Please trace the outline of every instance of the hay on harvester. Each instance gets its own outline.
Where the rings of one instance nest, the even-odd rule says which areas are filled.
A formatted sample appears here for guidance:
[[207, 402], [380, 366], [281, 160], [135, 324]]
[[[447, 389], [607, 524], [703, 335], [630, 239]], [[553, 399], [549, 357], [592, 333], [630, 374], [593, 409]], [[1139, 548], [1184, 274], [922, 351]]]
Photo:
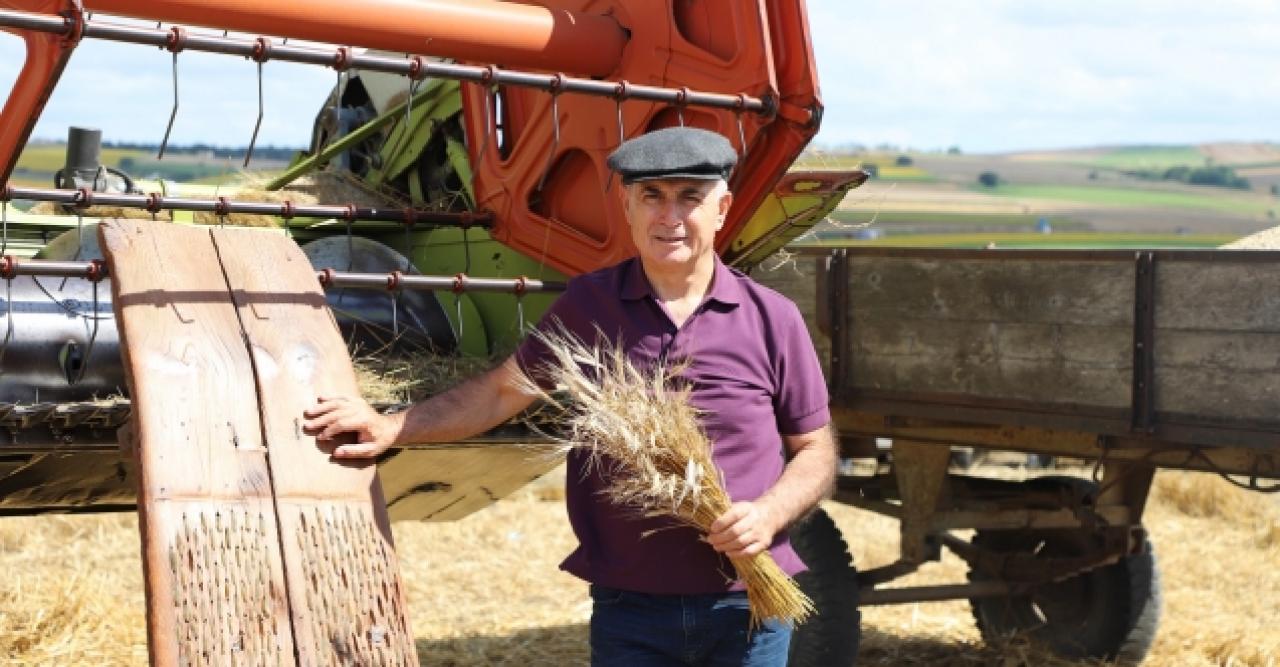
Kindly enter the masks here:
[[425, 352], [409, 355], [357, 354], [352, 358], [359, 388], [364, 399], [373, 404], [396, 404], [416, 402], [440, 393], [459, 383], [491, 368], [498, 361], [489, 357], [470, 357]]
[[[530, 381], [525, 389], [544, 398], [565, 431], [555, 439], [567, 446], [587, 450], [594, 465], [610, 465], [608, 496], [612, 502], [651, 515], [669, 515], [704, 532], [732, 505], [712, 458], [712, 446], [698, 421], [698, 413], [689, 400], [690, 388], [673, 383], [681, 370], [658, 367], [645, 371], [634, 366], [620, 347], [605, 348], [588, 345], [566, 331], [534, 332], [551, 351], [553, 360], [545, 369], [546, 379], [556, 388], [549, 394]], [[767, 550], [750, 558], [730, 559], [735, 570], [746, 585], [753, 627], [769, 617], [791, 623], [801, 622], [814, 611], [813, 603], [779, 567]]]
[[[241, 173], [234, 183], [228, 183], [228, 199], [234, 201], [276, 203], [292, 202], [297, 205], [339, 205], [354, 204], [358, 206], [375, 208], [393, 206], [401, 209], [409, 204], [403, 196], [388, 188], [373, 188], [349, 173], [320, 170], [291, 182], [289, 189], [270, 190], [265, 187], [270, 179], [265, 174]], [[51, 202], [37, 202], [27, 213], [38, 215], [80, 215], [87, 218], [116, 219], [152, 219], [153, 215], [144, 209], [113, 206], [92, 206], [79, 210]], [[281, 218], [271, 215], [236, 213], [221, 217], [211, 212], [194, 212], [193, 219], [196, 224], [250, 227], [281, 227]], [[172, 212], [163, 212], [157, 215], [162, 219], [172, 220]]]
[[[81, 216], [89, 218], [118, 219], [151, 219], [151, 213], [143, 209], [107, 206], [91, 206], [80, 211]], [[52, 202], [42, 201], [33, 205], [26, 213], [33, 215], [66, 216], [77, 214], [74, 209], [69, 209], [60, 204]]]

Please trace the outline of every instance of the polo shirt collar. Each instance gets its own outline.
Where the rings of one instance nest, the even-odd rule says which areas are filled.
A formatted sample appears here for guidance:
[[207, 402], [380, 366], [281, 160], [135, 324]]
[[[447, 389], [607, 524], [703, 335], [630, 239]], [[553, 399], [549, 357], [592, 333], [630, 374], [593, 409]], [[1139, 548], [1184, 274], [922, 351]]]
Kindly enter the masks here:
[[[723, 263], [719, 256], [714, 255], [715, 263], [711, 290], [706, 298], [727, 305], [738, 305], [742, 299], [742, 288], [738, 281], [736, 274]], [[642, 264], [639, 258], [630, 258], [626, 269], [621, 272], [621, 284], [619, 290], [622, 300], [637, 300], [652, 296], [656, 297], [649, 281], [643, 270]]]

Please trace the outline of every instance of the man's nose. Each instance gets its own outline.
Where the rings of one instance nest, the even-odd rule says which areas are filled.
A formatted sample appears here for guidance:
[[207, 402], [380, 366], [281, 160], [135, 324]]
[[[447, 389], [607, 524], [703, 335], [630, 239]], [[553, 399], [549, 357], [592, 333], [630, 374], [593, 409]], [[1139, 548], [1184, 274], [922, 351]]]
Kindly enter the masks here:
[[677, 203], [667, 203], [661, 206], [659, 212], [658, 219], [661, 224], [672, 226], [679, 224], [682, 220], [683, 216], [680, 208]]

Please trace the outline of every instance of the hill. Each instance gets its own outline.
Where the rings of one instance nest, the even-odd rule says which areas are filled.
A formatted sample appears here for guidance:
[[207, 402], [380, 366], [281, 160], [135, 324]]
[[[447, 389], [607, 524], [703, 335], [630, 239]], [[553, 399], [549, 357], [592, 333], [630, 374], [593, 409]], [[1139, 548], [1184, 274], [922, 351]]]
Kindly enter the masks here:
[[[798, 166], [807, 169], [866, 167], [877, 175], [847, 198], [826, 224], [817, 227], [811, 240], [861, 244], [985, 246], [1026, 245], [1073, 247], [1211, 247], [1280, 224], [1280, 145], [1225, 143], [1196, 146], [1120, 146], [984, 155], [979, 154], [902, 152], [807, 153]], [[1244, 187], [1220, 187], [1186, 182], [1192, 175], [1212, 172], [1248, 180]]]

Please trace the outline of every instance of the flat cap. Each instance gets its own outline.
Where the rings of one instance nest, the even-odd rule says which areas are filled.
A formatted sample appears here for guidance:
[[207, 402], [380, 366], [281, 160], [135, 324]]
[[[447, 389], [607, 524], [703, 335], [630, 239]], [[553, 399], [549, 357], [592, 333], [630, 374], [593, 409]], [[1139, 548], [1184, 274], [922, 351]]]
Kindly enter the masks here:
[[737, 152], [726, 138], [716, 132], [690, 127], [670, 127], [653, 131], [626, 141], [608, 157], [608, 166], [620, 175], [624, 185], [638, 181], [664, 178], [727, 179], [737, 161]]

